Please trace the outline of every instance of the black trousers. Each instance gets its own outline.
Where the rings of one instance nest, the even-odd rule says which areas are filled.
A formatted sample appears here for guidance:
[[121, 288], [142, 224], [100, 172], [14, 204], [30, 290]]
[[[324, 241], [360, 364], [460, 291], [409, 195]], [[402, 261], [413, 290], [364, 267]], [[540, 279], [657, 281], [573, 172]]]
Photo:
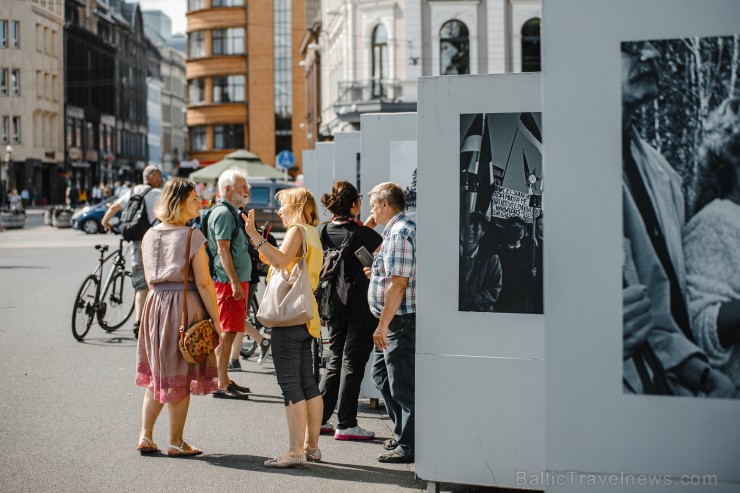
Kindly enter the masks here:
[[329, 338], [328, 359], [326, 369], [318, 386], [323, 397], [324, 409], [322, 423], [326, 423], [333, 413], [338, 402], [337, 416], [339, 429], [345, 429], [357, 426], [357, 414], [359, 393], [367, 362], [372, 352], [373, 346], [372, 334], [377, 326], [377, 319], [371, 314], [367, 305], [367, 296], [365, 292], [356, 294], [351, 298], [344, 315], [327, 323]]

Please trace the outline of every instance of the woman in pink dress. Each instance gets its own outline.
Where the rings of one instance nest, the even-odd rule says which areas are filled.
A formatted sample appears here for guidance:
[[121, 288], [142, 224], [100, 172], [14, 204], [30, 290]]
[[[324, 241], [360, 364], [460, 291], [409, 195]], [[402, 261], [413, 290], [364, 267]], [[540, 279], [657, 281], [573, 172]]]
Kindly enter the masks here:
[[137, 450], [142, 454], [152, 454], [160, 451], [153, 439], [153, 427], [165, 403], [168, 404], [170, 427], [168, 456], [185, 456], [200, 455], [202, 451], [186, 443], [182, 437], [191, 394], [202, 395], [213, 393], [218, 387], [216, 358], [213, 352], [204, 363], [195, 366], [186, 363], [178, 348], [182, 311], [183, 283], [186, 275], [190, 281], [187, 296], [187, 326], [209, 317], [219, 333], [221, 332], [215, 292], [209, 271], [208, 258], [205, 249], [206, 239], [199, 230], [193, 230], [189, 252], [191, 269], [185, 273], [187, 235], [191, 229], [185, 223], [198, 215], [199, 199], [193, 183], [184, 179], [176, 178], [167, 182], [154, 212], [161, 223], [151, 228], [142, 239], [142, 251], [145, 274], [150, 290], [144, 306], [138, 343], [136, 374], [136, 385], [146, 387], [142, 411], [142, 425]]

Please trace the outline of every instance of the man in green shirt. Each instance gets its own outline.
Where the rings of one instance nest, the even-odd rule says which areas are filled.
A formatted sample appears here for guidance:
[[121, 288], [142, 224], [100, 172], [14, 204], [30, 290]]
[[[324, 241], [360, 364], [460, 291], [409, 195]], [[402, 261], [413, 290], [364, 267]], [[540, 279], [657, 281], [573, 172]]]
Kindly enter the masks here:
[[[248, 240], [242, 232], [237, 219], [238, 209], [246, 206], [250, 200], [251, 194], [245, 175], [241, 170], [233, 168], [224, 172], [219, 178], [218, 185], [221, 198], [209, 215], [207, 229], [208, 247], [214, 259], [215, 285], [222, 331], [222, 340], [217, 349], [219, 380], [219, 389], [213, 396], [217, 398], [232, 398], [247, 399], [248, 388], [237, 385], [228, 378], [229, 360], [232, 346], [238, 335], [243, 336], [246, 326], [247, 299], [252, 268], [252, 264], [248, 249]], [[261, 352], [267, 352], [265, 346], [269, 347], [269, 340], [263, 338], [257, 332], [256, 337], [262, 339]]]

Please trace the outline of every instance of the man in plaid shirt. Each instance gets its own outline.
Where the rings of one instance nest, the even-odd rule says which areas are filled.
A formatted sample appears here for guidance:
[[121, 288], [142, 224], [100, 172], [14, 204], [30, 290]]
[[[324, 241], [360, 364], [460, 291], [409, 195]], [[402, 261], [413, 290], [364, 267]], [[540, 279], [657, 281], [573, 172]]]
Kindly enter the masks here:
[[416, 223], [405, 216], [405, 202], [403, 189], [396, 184], [389, 182], [375, 186], [369, 193], [372, 214], [366, 223], [371, 227], [376, 223], [385, 225], [380, 252], [375, 255], [372, 268], [365, 271], [371, 273], [368, 297], [371, 313], [380, 320], [373, 336], [376, 349], [372, 374], [374, 382], [381, 393], [390, 418], [393, 422], [395, 437], [383, 443], [387, 451], [379, 455], [379, 462], [402, 463], [414, 463], [415, 371], [415, 331], [416, 327], [415, 310], [415, 271]]

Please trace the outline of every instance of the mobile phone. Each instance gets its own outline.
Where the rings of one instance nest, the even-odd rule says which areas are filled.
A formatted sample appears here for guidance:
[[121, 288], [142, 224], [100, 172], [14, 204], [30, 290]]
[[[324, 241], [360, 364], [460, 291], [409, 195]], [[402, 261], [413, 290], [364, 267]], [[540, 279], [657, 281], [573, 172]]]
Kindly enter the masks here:
[[362, 246], [355, 251], [355, 255], [360, 262], [364, 267], [372, 267], [373, 257], [364, 246]]

